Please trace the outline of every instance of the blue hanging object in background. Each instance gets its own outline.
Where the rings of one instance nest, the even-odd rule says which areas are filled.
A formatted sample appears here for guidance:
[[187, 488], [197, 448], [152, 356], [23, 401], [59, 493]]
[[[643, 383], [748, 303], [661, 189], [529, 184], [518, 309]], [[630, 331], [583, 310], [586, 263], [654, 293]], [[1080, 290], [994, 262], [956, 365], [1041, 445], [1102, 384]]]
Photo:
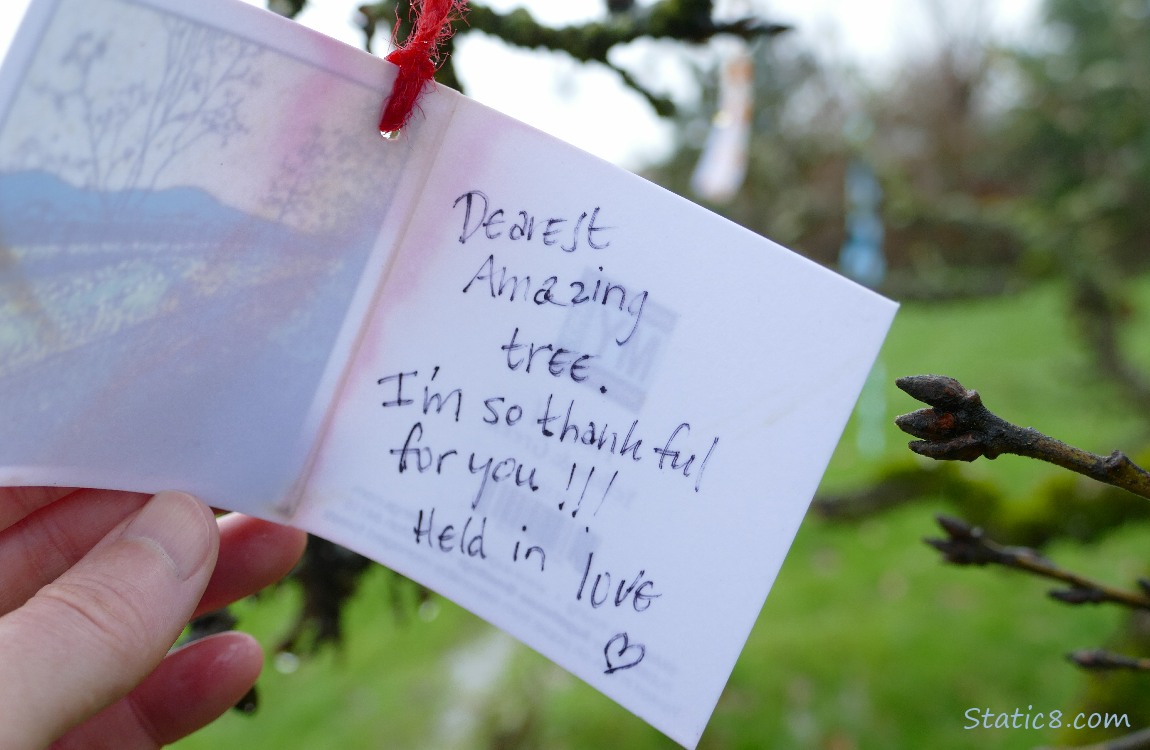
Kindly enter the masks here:
[[[887, 265], [883, 250], [884, 229], [878, 212], [882, 197], [882, 190], [871, 167], [857, 158], [849, 165], [845, 180], [847, 211], [846, 225], [847, 237], [840, 252], [839, 267], [843, 274], [863, 285], [874, 288], [881, 284], [885, 276]], [[872, 370], [857, 404], [855, 416], [857, 420], [856, 445], [861, 455], [872, 458], [882, 453], [886, 445], [885, 429], [887, 425], [885, 388], [886, 372], [880, 355]]]
[[840, 270], [848, 277], [870, 288], [875, 288], [884, 281], [886, 270], [886, 261], [883, 251], [884, 230], [878, 211], [882, 196], [882, 190], [872, 170], [865, 162], [856, 159], [849, 165], [845, 180], [845, 190], [847, 206], [846, 230], [847, 238], [840, 252], [839, 262]]

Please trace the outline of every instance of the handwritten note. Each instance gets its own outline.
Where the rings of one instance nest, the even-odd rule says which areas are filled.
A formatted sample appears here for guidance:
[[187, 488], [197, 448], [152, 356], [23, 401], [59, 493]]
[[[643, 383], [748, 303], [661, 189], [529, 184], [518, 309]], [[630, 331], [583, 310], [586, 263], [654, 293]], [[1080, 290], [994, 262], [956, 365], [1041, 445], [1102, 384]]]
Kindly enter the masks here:
[[450, 597], [559, 663], [689, 748], [695, 746], [750, 631], [893, 316], [894, 304], [628, 173], [442, 88], [424, 98], [421, 115], [399, 141], [383, 141], [373, 129], [393, 69], [381, 61], [231, 0], [206, 0], [191, 11], [170, 0], [36, 0], [0, 77], [0, 395], [13, 409], [0, 429], [0, 482], [85, 484], [146, 490], [177, 486], [221, 505], [300, 526], [362, 552]]

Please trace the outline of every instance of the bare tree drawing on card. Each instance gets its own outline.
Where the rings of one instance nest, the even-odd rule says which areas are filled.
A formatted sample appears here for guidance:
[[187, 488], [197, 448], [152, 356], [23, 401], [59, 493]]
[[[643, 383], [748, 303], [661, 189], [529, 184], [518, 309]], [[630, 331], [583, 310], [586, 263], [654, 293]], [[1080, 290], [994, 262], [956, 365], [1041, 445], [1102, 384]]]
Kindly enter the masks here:
[[120, 80], [121, 67], [112, 65], [111, 41], [115, 30], [78, 32], [61, 58], [50, 84], [32, 83], [33, 89], [49, 102], [58, 121], [77, 126], [79, 138], [62, 138], [55, 134], [33, 136], [22, 144], [26, 168], [33, 167], [53, 171], [88, 189], [104, 194], [107, 208], [125, 208], [134, 191], [156, 189], [159, 178], [180, 157], [202, 141], [209, 140], [216, 146], [225, 146], [231, 138], [248, 131], [239, 111], [248, 91], [261, 83], [255, 62], [264, 50], [252, 43], [174, 16], [164, 16], [158, 23], [156, 69], [142, 69], [135, 80]]

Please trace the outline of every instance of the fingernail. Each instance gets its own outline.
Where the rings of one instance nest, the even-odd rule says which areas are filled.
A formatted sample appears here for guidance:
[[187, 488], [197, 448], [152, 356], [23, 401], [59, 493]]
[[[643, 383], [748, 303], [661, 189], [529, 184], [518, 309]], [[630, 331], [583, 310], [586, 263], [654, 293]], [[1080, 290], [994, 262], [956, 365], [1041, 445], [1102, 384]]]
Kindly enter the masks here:
[[182, 492], [165, 491], [158, 494], [148, 501], [124, 530], [123, 537], [142, 539], [155, 545], [169, 560], [178, 579], [186, 580], [203, 565], [212, 549], [212, 529], [215, 525], [214, 515], [208, 506], [191, 496]]

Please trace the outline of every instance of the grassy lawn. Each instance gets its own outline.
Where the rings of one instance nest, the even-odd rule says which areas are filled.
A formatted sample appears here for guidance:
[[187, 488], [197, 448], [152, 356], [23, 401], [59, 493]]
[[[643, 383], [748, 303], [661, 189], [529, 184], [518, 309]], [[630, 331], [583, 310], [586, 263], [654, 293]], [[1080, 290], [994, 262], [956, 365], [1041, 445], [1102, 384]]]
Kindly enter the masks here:
[[[1074, 734], [1025, 729], [968, 729], [967, 710], [1075, 715], [1086, 681], [1062, 656], [1073, 649], [1103, 645], [1122, 622], [1122, 613], [1103, 607], [1070, 608], [1048, 599], [1042, 582], [1003, 571], [946, 567], [920, 539], [934, 534], [933, 514], [953, 511], [946, 498], [937, 496], [855, 523], [834, 525], [811, 515], [804, 524], [699, 747], [851, 750], [855, 748], [1026, 748], [1076, 742]], [[262, 707], [254, 717], [229, 715], [178, 748], [437, 748], [671, 748], [675, 745], [579, 681], [442, 598], [420, 608], [388, 572], [375, 569], [350, 609], [346, 645], [281, 672], [270, 664], [260, 682]], [[823, 484], [828, 492], [856, 488], [875, 479], [885, 467], [914, 461], [891, 419], [918, 406], [892, 385], [897, 375], [946, 373], [981, 391], [987, 404], [1001, 415], [1100, 453], [1145, 445], [1147, 425], [1089, 373], [1088, 360], [1069, 331], [1057, 287], [1047, 286], [1008, 298], [902, 308], [881, 358], [885, 377], [866, 398], [874, 420], [855, 414]], [[1123, 586], [1146, 572], [1147, 527], [1126, 527], [1093, 547], [1058, 542], [1045, 552], [1063, 565]], [[963, 475], [995, 484], [1017, 500], [1022, 514], [1033, 489], [1058, 470], [1009, 456], [962, 466]], [[270, 645], [282, 635], [296, 602], [288, 587], [241, 606], [241, 625]], [[1134, 729], [1150, 723], [1149, 715], [1129, 717]], [[397, 594], [410, 602], [397, 610], [391, 602]], [[1150, 283], [1141, 283], [1142, 299], [1150, 299]]]

